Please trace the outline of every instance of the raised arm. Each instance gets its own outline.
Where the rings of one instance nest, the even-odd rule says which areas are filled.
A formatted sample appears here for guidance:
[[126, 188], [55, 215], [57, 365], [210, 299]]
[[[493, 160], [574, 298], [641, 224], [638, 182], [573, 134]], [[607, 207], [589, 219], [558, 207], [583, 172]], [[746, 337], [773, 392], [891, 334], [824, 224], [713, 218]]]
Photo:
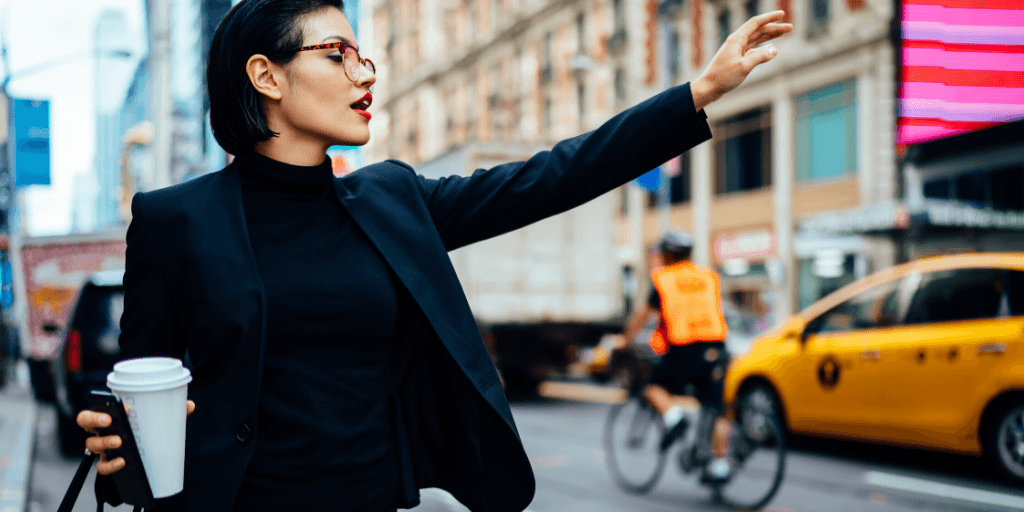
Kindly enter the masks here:
[[502, 234], [581, 205], [645, 173], [712, 137], [702, 108], [739, 85], [756, 66], [775, 57], [775, 47], [754, 47], [791, 31], [792, 25], [779, 23], [784, 13], [779, 11], [752, 18], [728, 38], [702, 75], [692, 83], [671, 88], [617, 115], [592, 132], [560, 142], [550, 151], [541, 152], [525, 162], [516, 162], [478, 170], [468, 177], [454, 176], [437, 180], [420, 178], [420, 184], [433, 220], [448, 250]]

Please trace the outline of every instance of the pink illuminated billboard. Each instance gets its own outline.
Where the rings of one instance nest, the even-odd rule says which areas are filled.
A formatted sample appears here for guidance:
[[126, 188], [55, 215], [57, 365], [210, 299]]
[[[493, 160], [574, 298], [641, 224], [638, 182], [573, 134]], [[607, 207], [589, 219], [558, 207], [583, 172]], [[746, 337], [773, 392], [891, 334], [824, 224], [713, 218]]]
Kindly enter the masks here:
[[1024, 0], [902, 0], [902, 67], [897, 142], [901, 144], [915, 144], [1024, 118]]

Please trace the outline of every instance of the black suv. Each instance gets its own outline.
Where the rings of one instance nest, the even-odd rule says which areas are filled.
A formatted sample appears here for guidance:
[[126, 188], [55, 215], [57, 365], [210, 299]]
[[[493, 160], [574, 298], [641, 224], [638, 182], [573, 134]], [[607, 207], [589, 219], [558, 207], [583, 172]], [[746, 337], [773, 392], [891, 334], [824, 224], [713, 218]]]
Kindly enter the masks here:
[[53, 374], [58, 420], [57, 434], [62, 452], [67, 456], [83, 455], [86, 434], [76, 423], [77, 413], [87, 407], [86, 397], [91, 390], [106, 390], [106, 377], [119, 359], [120, 318], [124, 307], [123, 270], [112, 270], [93, 273], [82, 287], [63, 335], [63, 343], [58, 356], [53, 365]]

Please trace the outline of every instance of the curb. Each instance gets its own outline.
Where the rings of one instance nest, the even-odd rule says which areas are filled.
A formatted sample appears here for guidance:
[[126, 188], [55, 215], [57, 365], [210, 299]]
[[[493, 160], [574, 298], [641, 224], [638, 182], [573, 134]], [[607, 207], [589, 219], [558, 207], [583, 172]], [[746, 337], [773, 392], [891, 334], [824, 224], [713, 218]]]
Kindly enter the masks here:
[[31, 396], [13, 396], [0, 389], [0, 512], [21, 512], [26, 510], [29, 496], [29, 489], [35, 440], [36, 422], [38, 412], [36, 403]]

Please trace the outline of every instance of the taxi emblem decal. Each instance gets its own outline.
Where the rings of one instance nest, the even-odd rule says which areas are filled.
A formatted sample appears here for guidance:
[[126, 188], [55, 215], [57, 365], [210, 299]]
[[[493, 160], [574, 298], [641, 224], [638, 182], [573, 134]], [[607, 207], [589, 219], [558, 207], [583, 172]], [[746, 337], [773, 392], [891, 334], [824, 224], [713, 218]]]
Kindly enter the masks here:
[[841, 371], [841, 367], [838, 361], [832, 356], [826, 356], [819, 365], [818, 370], [818, 379], [822, 386], [827, 389], [832, 389], [838, 384]]

